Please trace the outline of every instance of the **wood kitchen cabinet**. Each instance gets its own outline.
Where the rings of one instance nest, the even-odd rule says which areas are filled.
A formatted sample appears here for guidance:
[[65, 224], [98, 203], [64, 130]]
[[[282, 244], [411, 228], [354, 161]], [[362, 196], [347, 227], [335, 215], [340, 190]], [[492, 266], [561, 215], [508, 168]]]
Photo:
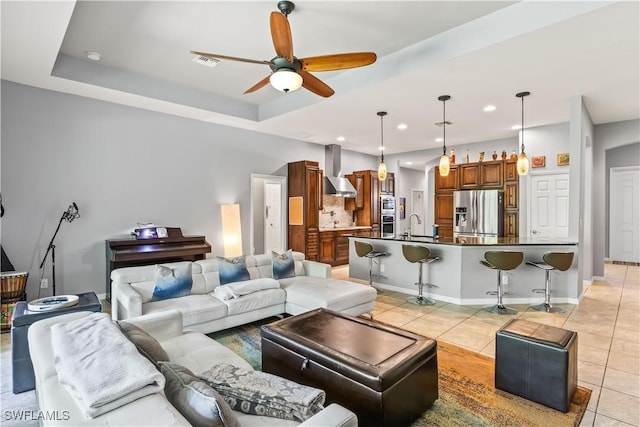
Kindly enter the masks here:
[[292, 223], [290, 211], [289, 214], [288, 237], [288, 247], [295, 251], [303, 252], [308, 260], [319, 261], [319, 211], [322, 210], [323, 172], [319, 169], [318, 162], [312, 161], [300, 161], [288, 164], [288, 196], [290, 201], [294, 198], [302, 200], [302, 223]]
[[388, 173], [386, 178], [384, 181], [380, 181], [380, 194], [387, 194], [394, 195], [395, 191], [395, 181], [394, 174], [392, 173]]
[[[358, 235], [363, 230], [359, 229], [340, 229], [335, 231], [329, 230], [324, 230], [320, 232], [320, 262], [326, 263], [335, 266], [348, 264], [349, 260], [349, 243], [347, 235]], [[370, 230], [366, 230], [367, 234]]]
[[[364, 170], [362, 171], [355, 171], [351, 174], [352, 178], [357, 185], [361, 179], [362, 191], [362, 209], [355, 209], [356, 217], [356, 223], [360, 226], [371, 226], [373, 232], [380, 232], [380, 189], [377, 171], [371, 170]], [[360, 194], [360, 191], [356, 185], [356, 189]]]
[[332, 264], [336, 258], [335, 247], [335, 232], [331, 231], [321, 231], [320, 234], [320, 250], [319, 261], [325, 263]]
[[446, 178], [439, 175], [439, 168], [435, 167], [434, 178], [434, 220], [439, 226], [439, 236], [444, 237], [451, 237], [453, 233], [453, 190], [503, 189], [504, 193], [504, 236], [518, 236], [519, 194], [519, 180], [515, 166], [516, 160], [496, 160], [483, 162], [465, 163], [452, 166], [449, 174]]

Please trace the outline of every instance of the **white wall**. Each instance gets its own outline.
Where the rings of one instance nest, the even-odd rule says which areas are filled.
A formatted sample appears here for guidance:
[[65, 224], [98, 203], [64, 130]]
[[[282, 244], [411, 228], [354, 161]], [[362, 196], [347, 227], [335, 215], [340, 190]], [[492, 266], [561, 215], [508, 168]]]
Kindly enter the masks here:
[[[406, 198], [405, 213], [405, 219], [400, 219], [399, 210], [396, 211], [397, 218], [396, 225], [397, 223], [396, 236], [402, 233], [409, 228], [409, 215], [411, 214], [412, 194], [412, 189], [420, 189], [424, 190], [425, 198], [425, 213], [429, 213], [429, 210], [433, 211], [433, 199], [429, 200], [427, 197], [425, 173], [417, 170], [400, 167], [395, 176], [396, 182], [396, 208], [398, 209], [400, 197]], [[427, 223], [425, 217], [423, 219], [425, 234], [431, 234], [431, 223]]]
[[[38, 266], [62, 214], [71, 202], [77, 202], [82, 216], [71, 224], [64, 222], [56, 240], [57, 293], [105, 292], [105, 240], [126, 235], [136, 228], [137, 222], [153, 222], [161, 225], [181, 227], [185, 235], [205, 235], [215, 254], [223, 254], [219, 203], [241, 203], [244, 252], [249, 253], [251, 173], [285, 176], [287, 162], [308, 159], [324, 163], [324, 146], [202, 122], [2, 81], [1, 178], [5, 215], [2, 219], [2, 245], [16, 269], [30, 272], [27, 290], [29, 299], [36, 298], [40, 276]], [[343, 166], [349, 170], [372, 168], [375, 164], [374, 157], [343, 151]], [[43, 271], [51, 284], [50, 263]], [[353, 168], [348, 164], [355, 159]]]

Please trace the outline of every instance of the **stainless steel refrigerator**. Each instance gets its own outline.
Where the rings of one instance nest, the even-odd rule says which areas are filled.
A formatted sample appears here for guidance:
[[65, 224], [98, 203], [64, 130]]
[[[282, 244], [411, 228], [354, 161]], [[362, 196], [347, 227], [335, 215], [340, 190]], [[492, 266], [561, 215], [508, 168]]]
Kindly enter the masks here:
[[503, 236], [504, 220], [504, 192], [500, 190], [464, 190], [464, 191], [453, 191], [454, 213], [454, 223], [453, 232], [458, 235], [485, 236]]

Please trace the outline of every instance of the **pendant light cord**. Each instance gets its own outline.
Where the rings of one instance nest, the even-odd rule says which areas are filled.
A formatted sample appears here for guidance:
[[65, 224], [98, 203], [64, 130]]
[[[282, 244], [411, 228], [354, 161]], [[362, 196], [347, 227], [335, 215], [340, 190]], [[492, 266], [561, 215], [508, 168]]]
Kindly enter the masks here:
[[446, 155], [446, 100], [444, 100], [443, 103], [443, 155]]
[[523, 154], [525, 150], [524, 139], [524, 96], [522, 96], [521, 99], [521, 151]]

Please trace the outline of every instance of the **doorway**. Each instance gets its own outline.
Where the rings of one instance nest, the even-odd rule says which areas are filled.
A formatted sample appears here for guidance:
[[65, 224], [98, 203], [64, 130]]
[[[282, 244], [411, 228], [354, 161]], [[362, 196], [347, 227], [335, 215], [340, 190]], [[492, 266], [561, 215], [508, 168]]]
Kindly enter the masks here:
[[529, 185], [529, 189], [530, 199], [528, 217], [528, 231], [527, 235], [530, 237], [561, 238], [567, 238], [569, 231], [569, 173], [563, 173], [551, 172], [549, 173], [541, 173], [530, 176]]
[[640, 167], [635, 166], [631, 167], [614, 167], [610, 169], [609, 232], [609, 258], [614, 261], [633, 262], [640, 262], [640, 215], [639, 211], [640, 177]]
[[286, 248], [286, 190], [286, 177], [251, 174], [251, 230], [252, 254], [269, 253], [273, 250], [283, 252]]

